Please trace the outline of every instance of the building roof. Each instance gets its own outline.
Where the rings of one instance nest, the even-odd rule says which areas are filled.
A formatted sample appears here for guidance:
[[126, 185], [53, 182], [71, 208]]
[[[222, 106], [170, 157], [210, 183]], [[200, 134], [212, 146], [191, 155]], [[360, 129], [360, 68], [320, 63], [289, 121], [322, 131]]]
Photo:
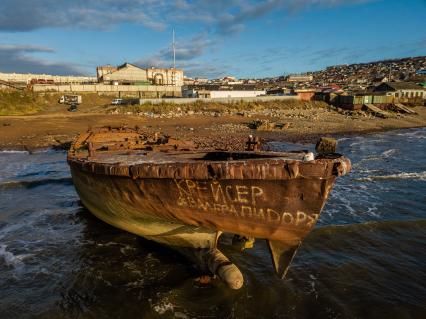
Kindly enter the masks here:
[[118, 66], [117, 69], [119, 70], [126, 67], [131, 66], [141, 69], [142, 69], [142, 68], [136, 65], [126, 62], [124, 63], [123, 64]]
[[412, 82], [387, 82], [383, 84], [385, 84], [394, 90], [422, 90], [423, 88], [417, 84]]

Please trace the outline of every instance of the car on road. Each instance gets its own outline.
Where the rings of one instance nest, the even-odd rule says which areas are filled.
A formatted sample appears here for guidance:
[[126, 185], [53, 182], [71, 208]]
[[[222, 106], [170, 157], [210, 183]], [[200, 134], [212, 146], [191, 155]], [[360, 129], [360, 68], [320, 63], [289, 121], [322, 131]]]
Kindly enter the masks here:
[[113, 105], [119, 105], [124, 104], [124, 103], [123, 99], [119, 98], [118, 99], [114, 99], [111, 103]]
[[69, 112], [76, 112], [78, 109], [78, 105], [76, 103], [72, 103], [68, 109]]

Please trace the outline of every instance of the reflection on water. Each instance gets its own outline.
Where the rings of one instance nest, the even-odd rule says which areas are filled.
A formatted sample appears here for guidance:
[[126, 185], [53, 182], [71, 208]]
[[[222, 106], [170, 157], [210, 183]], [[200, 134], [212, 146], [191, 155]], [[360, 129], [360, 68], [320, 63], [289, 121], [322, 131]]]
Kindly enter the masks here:
[[[64, 152], [44, 151], [29, 154], [25, 152], [0, 152], [0, 318], [155, 318], [159, 317], [180, 318], [338, 318], [342, 317], [373, 318], [425, 317], [426, 284], [426, 218], [426, 129], [413, 129], [359, 137], [343, 138], [339, 141], [340, 151], [353, 160], [353, 172], [339, 179], [315, 229], [303, 244], [290, 269], [286, 280], [278, 280], [275, 276], [265, 243], [259, 240], [253, 249], [240, 253], [233, 249], [230, 236], [224, 236], [219, 246], [239, 267], [245, 276], [245, 285], [240, 291], [232, 291], [220, 284], [213, 288], [196, 288], [193, 281], [197, 273], [192, 264], [172, 250], [114, 228], [98, 220], [81, 207], [70, 178]], [[272, 143], [271, 147], [278, 150], [289, 146], [283, 143]]]

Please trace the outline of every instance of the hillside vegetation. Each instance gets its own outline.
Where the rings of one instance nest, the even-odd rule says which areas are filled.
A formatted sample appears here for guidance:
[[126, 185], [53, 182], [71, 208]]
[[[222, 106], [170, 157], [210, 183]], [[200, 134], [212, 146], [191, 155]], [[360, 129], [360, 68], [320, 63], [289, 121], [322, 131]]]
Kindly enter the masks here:
[[18, 115], [33, 114], [38, 112], [42, 110], [45, 106], [45, 102], [40, 97], [29, 92], [10, 92], [6, 91], [4, 92], [0, 92], [0, 115]]
[[170, 112], [185, 112], [192, 111], [196, 113], [201, 112], [218, 112], [218, 113], [251, 111], [274, 110], [305, 109], [324, 107], [328, 107], [328, 105], [323, 102], [312, 101], [306, 102], [295, 99], [291, 99], [287, 100], [257, 101], [244, 101], [242, 100], [231, 103], [218, 102], [209, 100], [207, 101], [202, 101], [198, 100], [191, 103], [179, 104], [164, 102], [157, 104], [149, 103], [145, 103], [141, 105], [129, 105], [111, 106], [107, 108], [109, 111], [113, 111], [120, 114], [126, 114], [130, 113], [134, 114], [150, 112], [157, 114], [162, 114]]

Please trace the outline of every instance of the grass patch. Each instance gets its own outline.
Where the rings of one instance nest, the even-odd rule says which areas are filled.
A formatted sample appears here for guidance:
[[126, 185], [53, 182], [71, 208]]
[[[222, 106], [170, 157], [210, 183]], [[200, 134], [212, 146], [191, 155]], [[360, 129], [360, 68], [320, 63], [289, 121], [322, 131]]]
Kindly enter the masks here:
[[21, 115], [37, 113], [43, 109], [44, 105], [43, 101], [36, 95], [29, 92], [10, 92], [6, 91], [4, 92], [0, 92], [0, 115]]
[[229, 103], [222, 103], [209, 100], [210, 101], [202, 101], [198, 100], [191, 103], [181, 104], [164, 102], [157, 104], [155, 104], [148, 102], [141, 105], [122, 105], [113, 108], [120, 113], [125, 113], [130, 112], [134, 114], [141, 112], [151, 112], [155, 114], [161, 114], [180, 111], [185, 112], [189, 111], [200, 112], [217, 112], [221, 113], [228, 112], [257, 111], [266, 110], [304, 109], [321, 108], [329, 106], [326, 103], [317, 101], [306, 102], [294, 99], [289, 100], [256, 101], [244, 101], [242, 100]]

